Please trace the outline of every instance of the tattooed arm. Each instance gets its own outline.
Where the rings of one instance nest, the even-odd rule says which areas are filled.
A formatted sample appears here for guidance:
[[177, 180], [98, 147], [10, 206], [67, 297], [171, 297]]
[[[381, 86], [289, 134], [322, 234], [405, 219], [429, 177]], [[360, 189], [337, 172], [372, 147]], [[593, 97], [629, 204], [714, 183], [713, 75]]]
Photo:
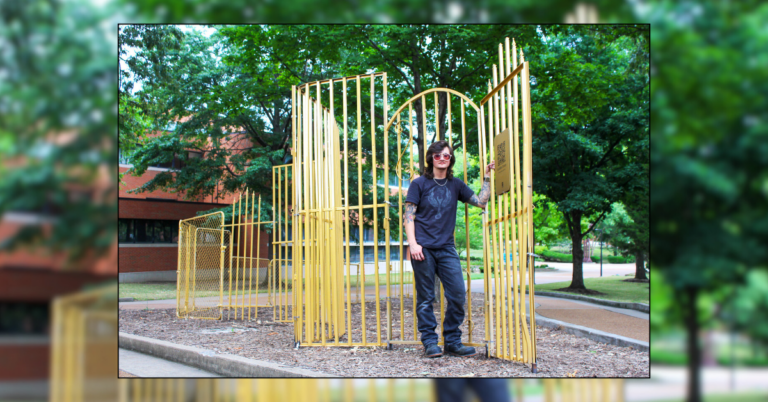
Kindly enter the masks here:
[[495, 169], [495, 161], [492, 161], [486, 168], [485, 175], [482, 187], [480, 191], [479, 195], [473, 195], [467, 203], [476, 206], [480, 208], [485, 209], [491, 193], [490, 186], [490, 171]]
[[411, 257], [416, 260], [420, 261], [424, 259], [422, 252], [422, 247], [416, 242], [415, 235], [415, 227], [414, 220], [417, 207], [414, 203], [406, 202], [404, 216], [404, 225], [409, 244]]

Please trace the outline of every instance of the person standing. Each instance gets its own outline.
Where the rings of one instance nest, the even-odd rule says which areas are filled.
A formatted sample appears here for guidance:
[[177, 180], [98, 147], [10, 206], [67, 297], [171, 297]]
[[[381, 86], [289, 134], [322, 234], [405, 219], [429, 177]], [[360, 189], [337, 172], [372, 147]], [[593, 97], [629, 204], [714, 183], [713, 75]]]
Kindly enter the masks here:
[[454, 234], [458, 201], [485, 209], [490, 195], [490, 171], [495, 168], [495, 160], [486, 166], [484, 180], [478, 196], [465, 183], [453, 176], [452, 171], [455, 161], [453, 149], [446, 141], [437, 141], [428, 148], [426, 158], [426, 168], [423, 175], [414, 180], [409, 187], [405, 205], [404, 224], [409, 244], [417, 294], [416, 314], [426, 357], [434, 358], [442, 356], [443, 352], [438, 345], [438, 337], [435, 331], [437, 324], [432, 305], [435, 298], [434, 283], [436, 274], [443, 284], [447, 303], [443, 326], [443, 337], [446, 352], [458, 356], [467, 357], [479, 354], [474, 347], [462, 345], [460, 326], [464, 319], [465, 285], [458, 254], [455, 249]]
[[439, 378], [435, 380], [435, 391], [438, 402], [461, 402], [471, 400], [467, 398], [470, 389], [481, 402], [512, 402], [509, 387], [509, 380], [502, 378]]

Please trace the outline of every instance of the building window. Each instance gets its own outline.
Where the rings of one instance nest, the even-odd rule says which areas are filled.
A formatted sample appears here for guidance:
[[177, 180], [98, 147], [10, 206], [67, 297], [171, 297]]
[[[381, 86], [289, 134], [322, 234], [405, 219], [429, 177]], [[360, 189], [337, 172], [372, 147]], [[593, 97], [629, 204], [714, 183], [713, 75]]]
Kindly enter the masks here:
[[155, 220], [133, 219], [119, 219], [118, 224], [118, 239], [119, 243], [178, 243], [178, 221], [174, 220]]
[[0, 302], [0, 335], [31, 334], [47, 334], [49, 330], [49, 308], [48, 303], [3, 302]]
[[[186, 164], [178, 155], [174, 155], [173, 159], [168, 162], [155, 163], [149, 166], [150, 167], [158, 168], [179, 169], [183, 168]], [[129, 153], [122, 150], [118, 149], [119, 163], [126, 165], [133, 165], [132, 157], [133, 159], [133, 153]], [[203, 153], [198, 151], [188, 151], [187, 155], [189, 160], [202, 158]], [[138, 147], [142, 147], [139, 143]]]

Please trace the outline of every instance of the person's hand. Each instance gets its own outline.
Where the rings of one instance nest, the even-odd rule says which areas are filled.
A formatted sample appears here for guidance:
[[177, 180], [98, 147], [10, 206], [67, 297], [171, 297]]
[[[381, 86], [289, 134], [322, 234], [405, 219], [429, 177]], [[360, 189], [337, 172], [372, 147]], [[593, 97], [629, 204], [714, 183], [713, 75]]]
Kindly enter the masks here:
[[486, 166], [485, 172], [485, 176], [488, 177], [490, 175], [490, 171], [493, 170], [495, 170], [495, 161], [494, 159], [491, 163]]
[[425, 257], [422, 251], [422, 247], [415, 243], [410, 245], [410, 249], [411, 257], [415, 260], [419, 261], [423, 261]]

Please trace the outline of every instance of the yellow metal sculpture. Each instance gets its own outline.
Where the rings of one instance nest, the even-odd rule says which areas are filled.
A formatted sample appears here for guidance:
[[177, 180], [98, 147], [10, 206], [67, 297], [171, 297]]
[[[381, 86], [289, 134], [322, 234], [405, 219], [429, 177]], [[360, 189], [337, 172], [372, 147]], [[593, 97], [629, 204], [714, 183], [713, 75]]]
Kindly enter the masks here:
[[[436, 400], [432, 380], [416, 379], [357, 380], [351, 379], [335, 380], [309, 379], [120, 379], [117, 402], [191, 401], [208, 402], [233, 400], [258, 402], [281, 400], [287, 402], [358, 402], [393, 401], [411, 402]], [[542, 400], [539, 396], [525, 398], [527, 393], [534, 389], [540, 390], [543, 383], [543, 402], [624, 402], [624, 383], [622, 379], [560, 379], [528, 380], [517, 379], [508, 381], [516, 393], [515, 401]]]
[[[274, 321], [294, 322], [295, 346], [388, 346], [419, 343], [415, 310], [415, 292], [408, 282], [413, 276], [398, 218], [402, 213], [407, 181], [415, 178], [427, 152], [426, 131], [432, 127], [436, 139], [460, 143], [464, 159], [463, 180], [468, 183], [475, 178], [467, 175], [467, 133], [475, 131], [481, 167], [496, 159], [505, 170], [496, 172], [510, 182], [492, 186], [492, 196], [483, 215], [483, 292], [472, 292], [469, 249], [466, 254], [467, 311], [462, 344], [484, 347], [488, 356], [530, 363], [536, 372], [536, 327], [533, 306], [531, 137], [529, 67], [521, 52], [518, 63], [516, 45], [508, 39], [499, 48], [499, 62], [491, 71], [487, 95], [477, 104], [463, 94], [447, 88], [430, 89], [411, 98], [390, 116], [387, 98], [387, 74], [383, 72], [313, 82], [292, 87], [292, 164], [273, 167], [272, 220], [263, 222], [254, 214], [256, 195], [246, 193], [244, 212], [242, 194], [233, 206], [233, 223], [224, 225], [223, 214], [191, 218], [180, 223], [178, 299], [179, 317], [222, 319], [224, 308], [236, 318], [254, 319], [256, 307], [272, 307]], [[266, 302], [258, 305], [258, 281], [254, 281], [253, 266], [265, 266], [258, 249], [253, 257], [253, 239], [258, 243], [262, 225], [273, 224], [272, 258], [265, 274], [268, 278]], [[206, 287], [219, 289], [218, 301], [194, 296]], [[439, 122], [439, 96], [447, 105], [447, 121]], [[423, 128], [422, 144], [414, 144], [414, 121]], [[465, 206], [463, 234], [469, 245], [469, 209]], [[494, 138], [503, 131], [507, 141], [494, 145]], [[465, 123], [469, 114], [478, 127], [469, 129]], [[428, 103], [434, 103], [434, 114], [428, 123]], [[440, 317], [445, 312], [440, 292]], [[256, 302], [251, 300], [255, 282]], [[220, 255], [212, 254], [216, 243]], [[398, 233], [396, 240], [392, 235], [393, 226]], [[453, 109], [461, 110], [455, 119]]]

